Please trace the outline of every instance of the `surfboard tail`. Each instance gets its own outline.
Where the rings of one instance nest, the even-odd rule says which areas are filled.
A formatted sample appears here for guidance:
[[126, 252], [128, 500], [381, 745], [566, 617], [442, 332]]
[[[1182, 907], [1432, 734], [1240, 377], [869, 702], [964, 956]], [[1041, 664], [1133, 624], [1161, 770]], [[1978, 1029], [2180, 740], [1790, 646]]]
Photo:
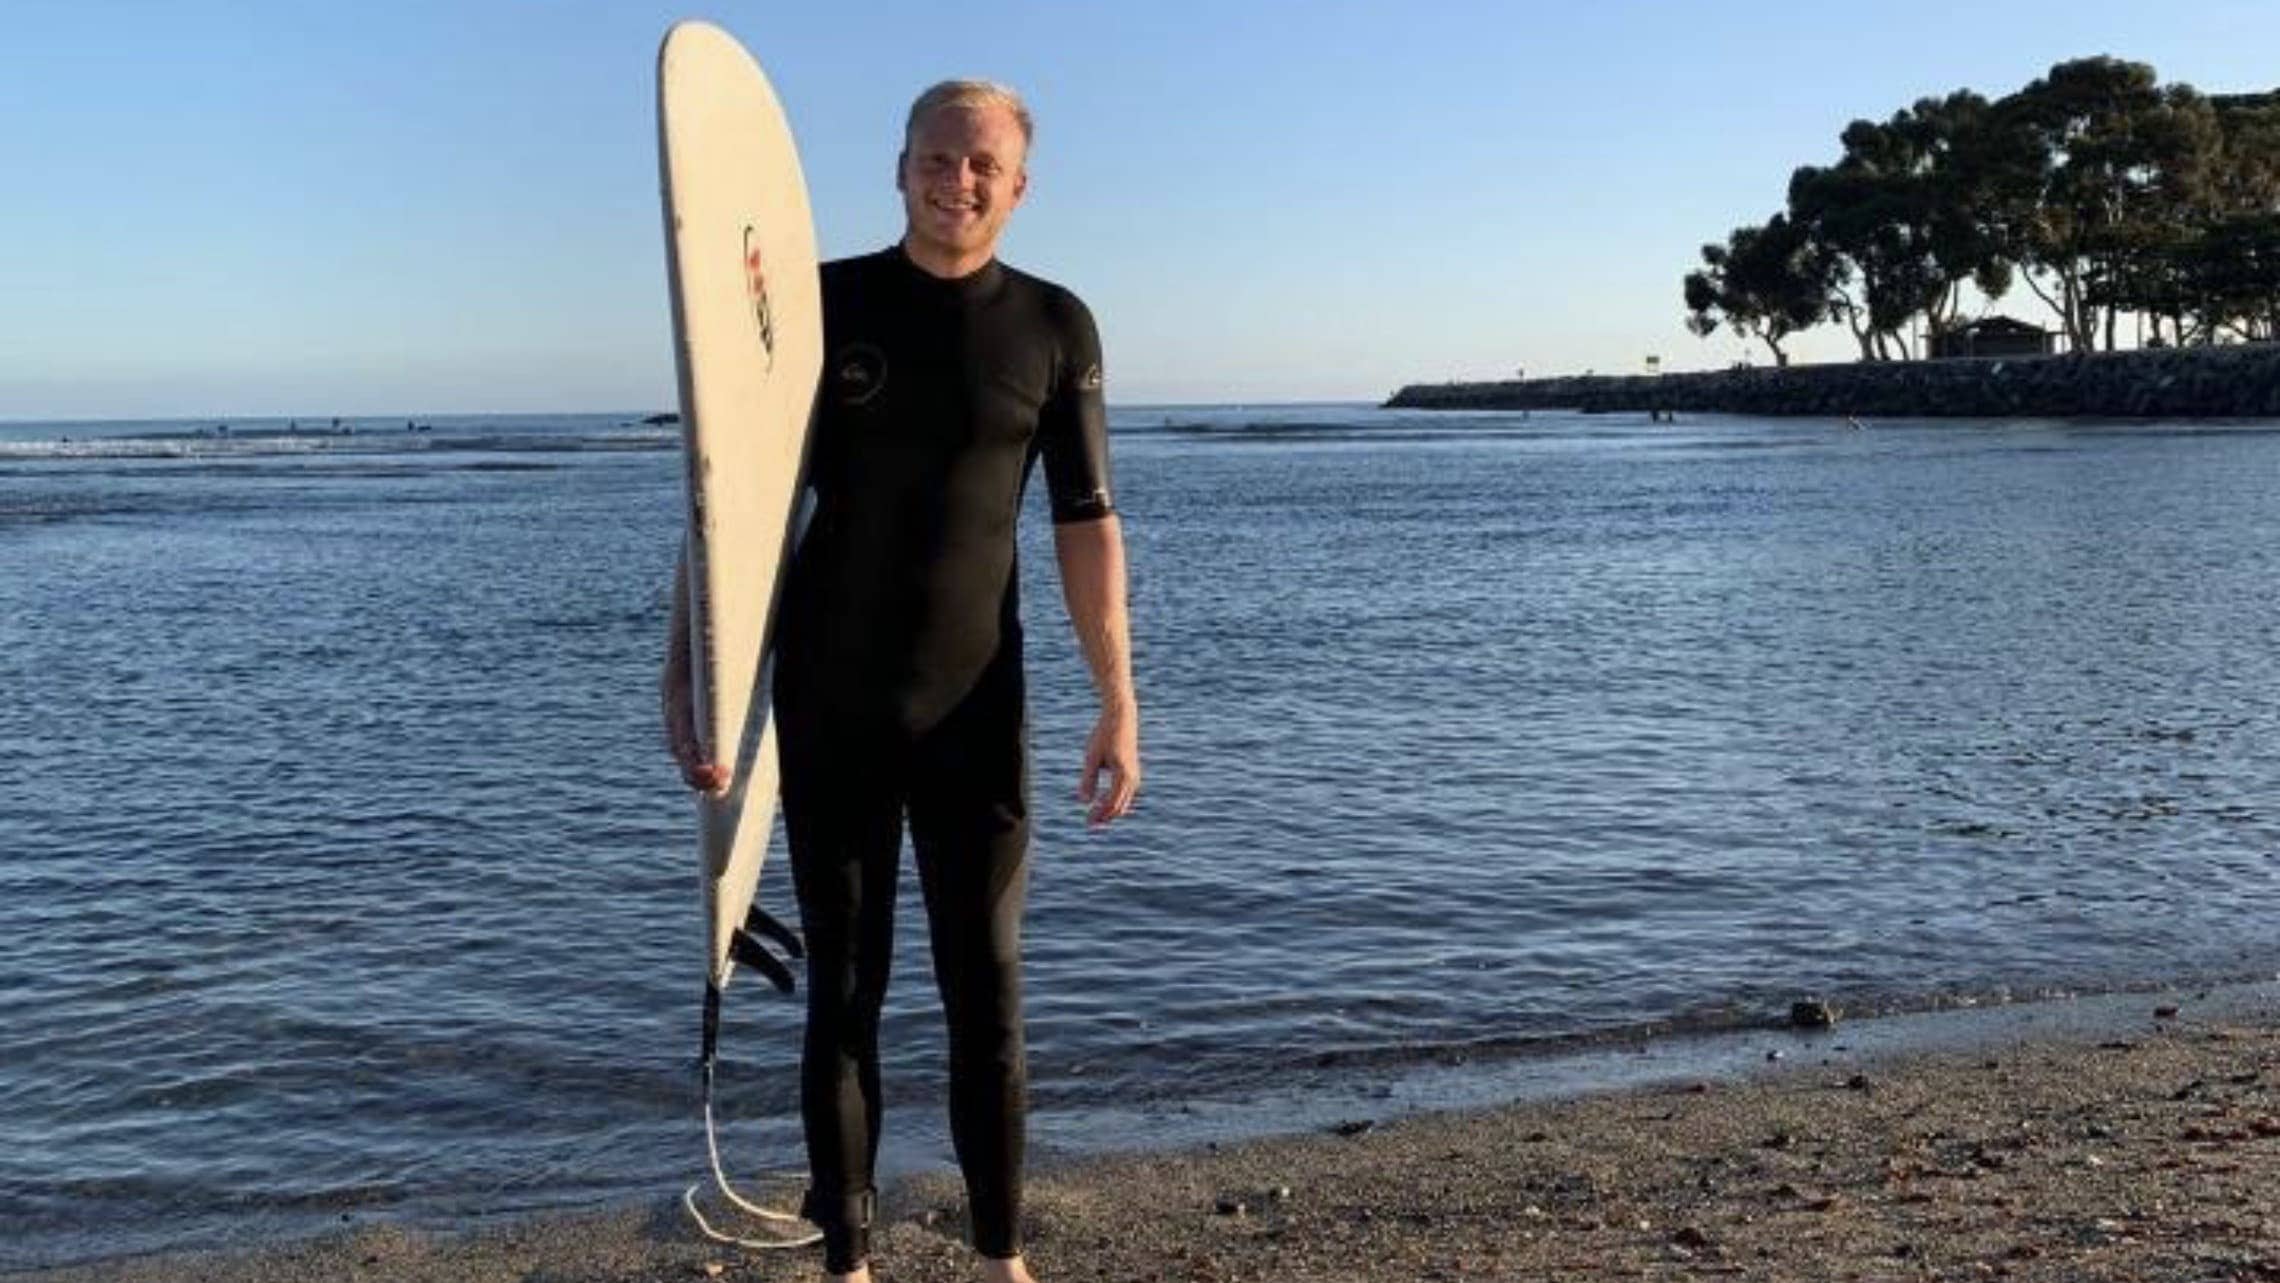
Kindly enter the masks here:
[[699, 799], [702, 876], [708, 944], [708, 975], [713, 984], [725, 987], [738, 960], [733, 953], [736, 935], [751, 915], [775, 815], [778, 780], [775, 736], [771, 719], [746, 756], [727, 797], [719, 800]]

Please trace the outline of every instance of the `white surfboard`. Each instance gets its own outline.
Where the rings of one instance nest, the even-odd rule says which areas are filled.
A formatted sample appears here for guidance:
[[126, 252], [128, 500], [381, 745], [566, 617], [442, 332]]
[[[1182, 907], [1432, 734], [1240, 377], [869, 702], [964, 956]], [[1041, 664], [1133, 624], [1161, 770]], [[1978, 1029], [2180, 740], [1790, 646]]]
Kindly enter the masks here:
[[725, 800], [698, 800], [707, 954], [706, 1062], [712, 1058], [719, 995], [742, 955], [763, 966], [738, 939], [753, 903], [776, 805], [777, 765], [764, 671], [781, 574], [788, 552], [821, 359], [821, 316], [815, 238], [807, 194], [790, 130], [774, 93], [754, 59], [731, 37], [713, 25], [687, 21], [669, 31], [659, 53], [658, 100], [661, 182], [687, 475], [688, 533], [685, 551], [696, 728], [709, 759], [730, 769], [732, 784]]

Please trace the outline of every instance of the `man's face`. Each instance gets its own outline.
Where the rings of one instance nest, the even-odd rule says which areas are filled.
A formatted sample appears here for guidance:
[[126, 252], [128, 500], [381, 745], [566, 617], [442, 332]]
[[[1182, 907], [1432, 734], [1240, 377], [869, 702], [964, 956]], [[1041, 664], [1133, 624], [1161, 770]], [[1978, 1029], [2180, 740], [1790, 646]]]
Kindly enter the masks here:
[[908, 139], [898, 170], [898, 186], [905, 201], [908, 238], [940, 254], [963, 259], [991, 254], [1008, 218], [1026, 191], [1025, 144], [1018, 121], [1009, 108], [996, 104], [946, 106], [924, 117]]

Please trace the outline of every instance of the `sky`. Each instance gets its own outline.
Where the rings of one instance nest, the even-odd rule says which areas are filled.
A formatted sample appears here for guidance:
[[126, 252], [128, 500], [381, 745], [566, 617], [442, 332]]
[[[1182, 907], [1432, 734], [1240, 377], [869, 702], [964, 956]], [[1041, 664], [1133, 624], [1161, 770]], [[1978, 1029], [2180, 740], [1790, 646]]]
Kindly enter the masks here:
[[[1028, 195], [1001, 249], [1006, 261], [1074, 288], [1092, 306], [1104, 338], [1112, 403], [1381, 399], [1405, 382], [1568, 373], [1723, 367], [1754, 345], [1686, 333], [1679, 285], [1702, 245], [1778, 209], [1792, 168], [1832, 160], [1842, 126], [1957, 87], [2007, 94], [2068, 57], [2113, 53], [2213, 93], [2280, 87], [2280, 4], [2272, 0], [2026, 0], [1860, 5], [1518, 0], [833, 3], [452, 0], [272, 5], [191, 0], [0, 1], [0, 419], [648, 410], [674, 399], [655, 153], [654, 50], [674, 19], [705, 16], [737, 34], [768, 71], [797, 134], [825, 255], [859, 254], [894, 242], [901, 225], [892, 172], [903, 114], [918, 89], [945, 76], [993, 77], [1021, 89], [1039, 121]], [[1792, 342], [1798, 359], [1847, 359], [1851, 340], [1829, 327]], [[2002, 310], [2046, 321], [2023, 291]]]

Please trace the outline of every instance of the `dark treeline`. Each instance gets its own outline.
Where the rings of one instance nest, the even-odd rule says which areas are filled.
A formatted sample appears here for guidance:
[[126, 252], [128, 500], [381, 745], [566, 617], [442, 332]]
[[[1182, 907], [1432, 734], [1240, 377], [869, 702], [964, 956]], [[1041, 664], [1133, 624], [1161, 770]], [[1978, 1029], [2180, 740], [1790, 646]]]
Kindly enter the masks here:
[[1991, 301], [2021, 285], [2048, 306], [2069, 351], [2114, 350], [2121, 315], [2142, 316], [2148, 343], [2176, 345], [2280, 339], [2280, 94], [2205, 95], [2184, 84], [2162, 85], [2150, 65], [2100, 57], [2066, 62], [2015, 93], [1993, 102], [1967, 89], [1917, 102], [1883, 122], [1856, 120], [1841, 133], [1842, 154], [1833, 164], [1796, 169], [1783, 211], [1701, 250], [1705, 266], [1683, 282], [1689, 328], [1705, 338], [1721, 325], [1764, 341], [1780, 363], [1784, 338], [1826, 321], [1848, 326], [1865, 360], [1909, 359], [1911, 328], [1937, 334], [1962, 321], [1966, 284]]

